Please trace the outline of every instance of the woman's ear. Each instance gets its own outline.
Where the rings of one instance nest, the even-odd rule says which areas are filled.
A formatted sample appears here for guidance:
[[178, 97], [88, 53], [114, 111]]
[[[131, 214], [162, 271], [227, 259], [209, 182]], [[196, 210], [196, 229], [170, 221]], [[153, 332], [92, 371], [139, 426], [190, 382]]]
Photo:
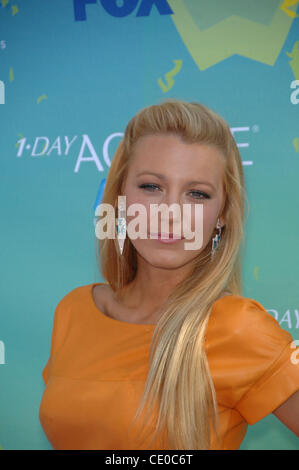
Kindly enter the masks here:
[[220, 216], [219, 219], [220, 219], [221, 227], [224, 228], [225, 224], [225, 220], [223, 216]]

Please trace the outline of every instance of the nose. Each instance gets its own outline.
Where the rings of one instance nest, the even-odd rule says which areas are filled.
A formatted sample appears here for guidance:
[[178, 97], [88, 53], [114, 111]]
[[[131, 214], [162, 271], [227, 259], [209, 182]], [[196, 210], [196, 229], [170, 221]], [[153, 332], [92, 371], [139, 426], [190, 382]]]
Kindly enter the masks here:
[[180, 194], [176, 191], [169, 191], [165, 196], [160, 202], [160, 204], [165, 204], [167, 208], [164, 213], [162, 205], [162, 210], [161, 221], [165, 222], [168, 228], [167, 221], [169, 224], [169, 233], [175, 232], [174, 227], [181, 223], [182, 217], [182, 203]]
[[170, 206], [174, 204], [176, 204], [180, 206], [182, 206], [182, 196], [179, 191], [178, 191], [174, 189], [172, 190], [167, 191], [161, 201], [161, 203], [164, 203]]

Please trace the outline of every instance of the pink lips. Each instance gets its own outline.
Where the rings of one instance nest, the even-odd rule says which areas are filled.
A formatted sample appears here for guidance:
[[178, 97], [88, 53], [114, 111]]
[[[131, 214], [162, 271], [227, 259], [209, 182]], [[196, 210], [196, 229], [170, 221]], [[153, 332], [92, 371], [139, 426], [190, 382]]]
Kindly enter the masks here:
[[[164, 234], [158, 233], [160, 234], [151, 234], [154, 238], [149, 237], [151, 238], [161, 242], [162, 243], [170, 244], [173, 243], [178, 242], [178, 241], [183, 239], [183, 238], [173, 234], [174, 233]], [[163, 235], [163, 239], [162, 237]]]

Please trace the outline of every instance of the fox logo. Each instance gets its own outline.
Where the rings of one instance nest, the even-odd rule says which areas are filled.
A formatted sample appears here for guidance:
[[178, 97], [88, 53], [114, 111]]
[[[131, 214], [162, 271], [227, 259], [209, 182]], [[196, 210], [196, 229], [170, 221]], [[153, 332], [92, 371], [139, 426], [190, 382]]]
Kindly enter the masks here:
[[[140, 0], [123, 0], [123, 4], [120, 6], [118, 5], [117, 0], [100, 0], [101, 4], [108, 14], [115, 17], [124, 17], [130, 15], [134, 11], [138, 4]], [[149, 16], [152, 9], [153, 5], [155, 5], [161, 15], [165, 15], [174, 14], [167, 1], [168, 0], [141, 0], [136, 16], [139, 17]], [[86, 21], [86, 4], [96, 4], [98, 0], [74, 0], [74, 9], [75, 21]]]

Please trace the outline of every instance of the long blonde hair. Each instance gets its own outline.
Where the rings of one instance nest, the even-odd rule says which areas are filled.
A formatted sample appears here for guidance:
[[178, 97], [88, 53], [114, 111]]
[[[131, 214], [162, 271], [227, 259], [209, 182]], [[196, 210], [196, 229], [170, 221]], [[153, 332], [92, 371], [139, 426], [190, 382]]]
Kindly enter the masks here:
[[[142, 397], [134, 419], [140, 416], [146, 407], [146, 419], [150, 418], [157, 404], [158, 420], [153, 438], [166, 432], [168, 449], [210, 449], [212, 426], [216, 441], [215, 448], [220, 448], [221, 444], [219, 433], [219, 416], [215, 391], [204, 346], [206, 329], [213, 304], [227, 289], [234, 295], [242, 295], [241, 266], [243, 243], [244, 207], [245, 199], [244, 178], [241, 158], [236, 144], [229, 127], [225, 120], [205, 105], [194, 102], [190, 103], [177, 99], [168, 99], [161, 103], [147, 107], [141, 110], [129, 121], [122, 139], [116, 151], [108, 174], [101, 203], [111, 204], [116, 212], [118, 197], [122, 192], [123, 185], [126, 178], [134, 145], [140, 137], [152, 134], [174, 133], [182, 138], [184, 142], [211, 144], [221, 150], [225, 158], [225, 205], [222, 213], [225, 220], [225, 225], [222, 230], [220, 244], [213, 259], [210, 258], [212, 238], [198, 256], [192, 275], [178, 284], [169, 297], [162, 315], [155, 327], [151, 342], [149, 368]], [[107, 238], [99, 241], [99, 262], [102, 274], [115, 292], [119, 292], [134, 279], [137, 271], [137, 260], [136, 251], [130, 240], [126, 239], [122, 255], [120, 255], [116, 239]]]

